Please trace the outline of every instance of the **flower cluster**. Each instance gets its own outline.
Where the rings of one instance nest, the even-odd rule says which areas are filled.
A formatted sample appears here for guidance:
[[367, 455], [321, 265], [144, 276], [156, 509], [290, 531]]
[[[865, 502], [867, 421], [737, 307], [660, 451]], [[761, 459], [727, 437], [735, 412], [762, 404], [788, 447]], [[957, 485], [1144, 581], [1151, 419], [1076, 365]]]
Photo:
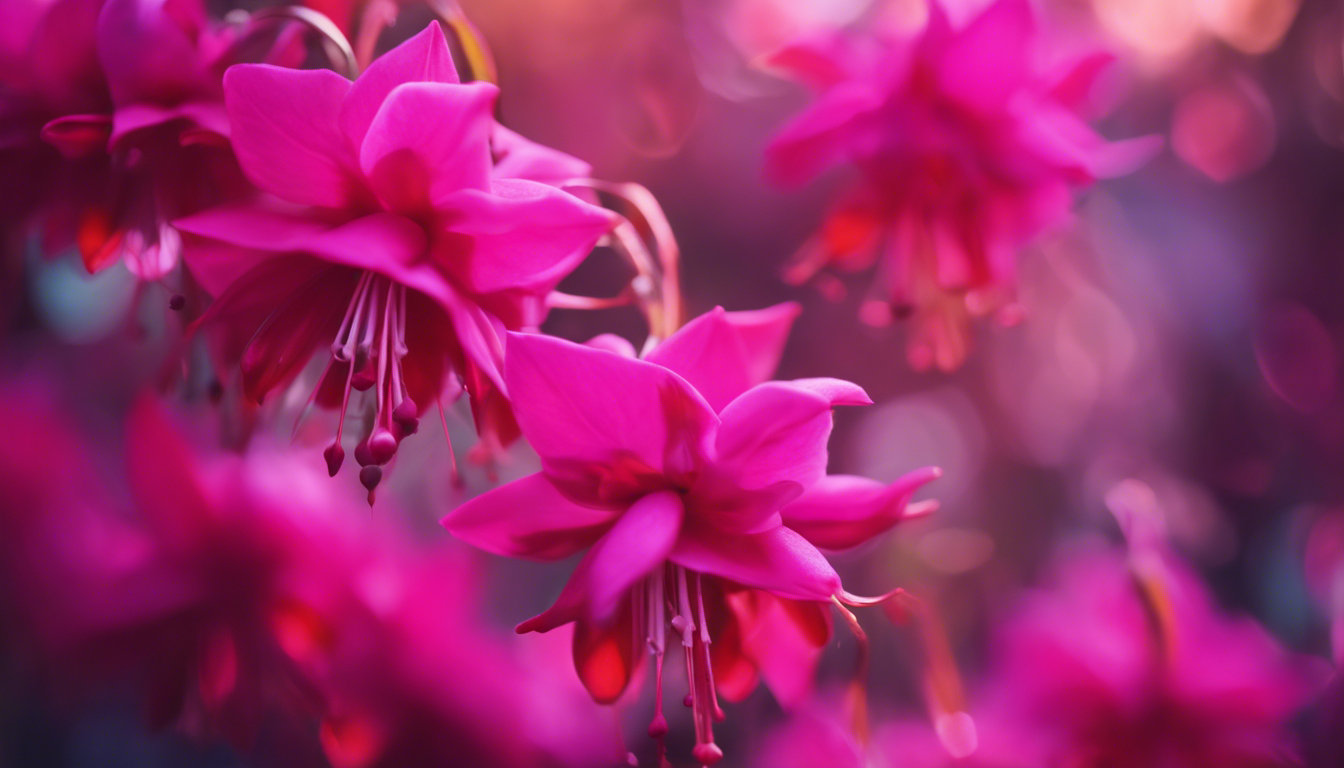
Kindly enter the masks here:
[[[223, 744], [260, 765], [1258, 767], [1339, 755], [1340, 681], [1248, 619], [1232, 619], [1181, 556], [1162, 509], [1186, 509], [1131, 479], [1110, 497], [1129, 548], [1040, 546], [1052, 532], [1040, 519], [1010, 520], [999, 538], [1031, 538], [1024, 561], [1056, 554], [1053, 576], [985, 568], [990, 673], [963, 692], [959, 638], [980, 620], [954, 580], [995, 560], [997, 544], [969, 514], [930, 532], [933, 498], [970, 498], [997, 514], [1000, 492], [963, 494], [982, 437], [973, 407], [874, 405], [866, 365], [829, 378], [858, 338], [851, 327], [813, 333], [815, 313], [773, 294], [787, 289], [733, 275], [731, 311], [683, 294], [678, 233], [697, 244], [686, 262], [705, 266], [695, 225], [643, 185], [610, 179], [642, 173], [610, 140], [576, 156], [526, 139], [511, 105], [536, 103], [528, 134], [578, 134], [600, 110], [544, 106], [563, 101], [566, 67], [601, 49], [579, 28], [550, 28], [564, 11], [536, 4], [546, 41], [565, 50], [543, 88], [527, 89], [519, 58], [496, 63], [483, 35], [454, 0], [308, 0], [300, 5], [154, 0], [5, 0], [0, 8], [0, 287], [20, 298], [0, 316], [0, 668], [36, 718], [75, 744], [109, 701], [136, 700], [149, 726], [189, 737], [173, 745]], [[784, 269], [784, 283], [816, 280], [835, 293], [843, 288], [822, 270], [876, 271], [859, 313], [870, 326], [910, 317], [913, 367], [956, 369], [968, 355], [971, 316], [1016, 311], [1019, 253], [1074, 212], [1075, 191], [1139, 168], [1157, 152], [1155, 137], [1108, 142], [1083, 115], [1096, 78], [1111, 59], [1095, 53], [1052, 67], [1037, 60], [1051, 39], [1029, 0], [996, 0], [962, 15], [957, 3], [855, 4], [852, 12], [784, 10], [778, 0], [750, 0], [724, 15], [779, 27], [731, 32], [740, 44], [805, 33], [767, 57], [768, 70], [814, 86], [817, 99], [767, 144], [733, 156], [764, 157], [767, 174], [785, 186], [853, 165], [857, 177]], [[660, 153], [684, 152], [689, 169], [726, 136], [697, 129], [665, 83], [695, 69], [708, 81], [722, 66], [693, 21], [706, 14], [686, 3], [685, 51], [652, 20], [621, 18], [631, 97], [599, 99], [648, 120]], [[1344, 649], [1344, 548], [1337, 516], [1322, 514], [1310, 528], [1307, 582]], [[1312, 396], [1293, 405], [1327, 408], [1334, 368], [1298, 373], [1297, 347], [1274, 351], [1272, 381], [1311, 380]], [[1116, 466], [1145, 465], [1107, 442], [1070, 486], [1089, 501]], [[888, 714], [879, 701], [900, 696], [894, 658], [918, 679], [925, 719]], [[112, 318], [81, 346], [62, 333], [61, 317]], [[1121, 325], [1080, 287], [1076, 325]], [[1314, 348], [1333, 353], [1328, 332], [1296, 314]], [[29, 762], [28, 729], [0, 763]], [[1071, 375], [1121, 355], [1074, 355]], [[696, 180], [697, 202], [736, 189]], [[999, 600], [1013, 579], [1048, 584]], [[794, 719], [780, 729], [754, 727], [782, 709]], [[912, 628], [916, 653], [886, 652]], [[447, 447], [417, 434], [432, 416]], [[650, 740], [625, 738], [627, 709]]]

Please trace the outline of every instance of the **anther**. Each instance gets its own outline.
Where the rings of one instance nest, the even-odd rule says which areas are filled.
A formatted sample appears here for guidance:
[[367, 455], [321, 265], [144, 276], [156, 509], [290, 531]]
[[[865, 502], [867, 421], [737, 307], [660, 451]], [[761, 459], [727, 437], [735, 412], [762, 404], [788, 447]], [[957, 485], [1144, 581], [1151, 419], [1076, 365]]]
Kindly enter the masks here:
[[329, 476], [334, 477], [338, 472], [343, 462], [345, 454], [344, 450], [338, 442], [334, 442], [325, 450], [323, 454], [327, 464]]
[[381, 467], [374, 465], [370, 465], [361, 469], [360, 474], [360, 482], [368, 490], [368, 503], [372, 506], [374, 502], [374, 494], [375, 490], [381, 481], [383, 474]]
[[173, 311], [180, 311], [185, 307], [186, 299], [182, 294], [174, 294], [169, 298], [168, 305], [169, 309]]
[[393, 412], [392, 417], [395, 422], [404, 429], [406, 434], [413, 434], [418, 428], [417, 405], [408, 397], [402, 400], [396, 407]]
[[356, 462], [363, 468], [376, 463], [373, 458], [368, 441], [364, 440], [357, 443], [354, 454]]
[[398, 446], [397, 440], [389, 430], [380, 427], [374, 431], [368, 440], [368, 448], [372, 463], [380, 465], [385, 464], [394, 456]]
[[707, 766], [712, 766], [718, 763], [723, 757], [723, 751], [715, 744], [711, 742], [696, 745], [692, 752], [693, 757], [702, 765]]

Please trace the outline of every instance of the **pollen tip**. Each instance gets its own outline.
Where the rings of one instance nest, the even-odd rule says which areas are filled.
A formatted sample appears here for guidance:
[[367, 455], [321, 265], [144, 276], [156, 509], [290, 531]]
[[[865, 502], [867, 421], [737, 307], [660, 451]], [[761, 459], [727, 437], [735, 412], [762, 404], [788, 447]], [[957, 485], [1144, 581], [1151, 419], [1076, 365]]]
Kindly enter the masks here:
[[666, 718], [660, 713], [657, 713], [648, 726], [648, 734], [650, 738], [659, 739], [667, 735], [669, 728]]
[[362, 468], [359, 474], [360, 483], [370, 492], [371, 497], [373, 492], [382, 480], [383, 474], [381, 467], [374, 465], [370, 465]]
[[356, 446], [354, 454], [356, 462], [362, 467], [366, 467], [375, 463], [367, 440], [359, 442]]
[[688, 708], [693, 707], [694, 700], [692, 694], [687, 693], [683, 699], [683, 705]]
[[388, 429], [380, 428], [370, 436], [368, 443], [369, 454], [375, 464], [381, 465], [385, 464], [392, 459], [398, 447], [396, 438]]
[[711, 766], [717, 764], [723, 757], [723, 752], [716, 744], [710, 742], [696, 745], [692, 752], [693, 757], [701, 764], [705, 766]]
[[407, 434], [412, 434], [418, 429], [418, 407], [414, 401], [407, 397], [394, 409], [392, 416], [393, 420], [405, 430]]
[[181, 294], [174, 294], [169, 298], [168, 305], [169, 309], [173, 311], [180, 311], [185, 307], [186, 301], [185, 297]]
[[324, 451], [324, 455], [329, 473], [329, 476], [334, 477], [338, 472], [342, 465], [345, 454], [344, 450], [338, 442], [334, 442]]

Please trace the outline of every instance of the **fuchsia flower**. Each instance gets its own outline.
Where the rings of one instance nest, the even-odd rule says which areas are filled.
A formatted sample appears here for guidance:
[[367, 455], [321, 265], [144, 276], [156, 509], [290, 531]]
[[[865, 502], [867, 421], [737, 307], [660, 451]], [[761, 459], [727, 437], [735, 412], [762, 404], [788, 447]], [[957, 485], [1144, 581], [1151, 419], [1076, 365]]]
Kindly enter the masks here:
[[1128, 562], [1114, 553], [1088, 549], [1060, 561], [1051, 589], [1029, 595], [1006, 627], [1000, 642], [1001, 696], [1029, 728], [1042, 735], [1044, 764], [1125, 768], [1208, 766], [1252, 768], [1293, 764], [1286, 723], [1307, 702], [1320, 675], [1314, 665], [1285, 651], [1264, 629], [1249, 619], [1224, 616], [1212, 603], [1204, 586], [1173, 557], [1154, 550], [1135, 553]]
[[622, 763], [625, 754], [613, 714], [596, 705], [564, 666], [569, 645], [525, 646], [480, 621], [481, 581], [459, 550], [418, 553], [404, 545], [385, 548], [350, 574], [357, 606], [342, 613], [318, 674], [329, 703], [318, 734], [324, 752], [335, 768], [423, 765], [464, 766], [572, 766], [582, 768]]
[[1016, 252], [1036, 236], [1068, 218], [1074, 189], [1133, 169], [1156, 152], [1157, 137], [1108, 143], [1084, 123], [1077, 110], [1107, 58], [1091, 55], [1074, 66], [1042, 75], [1033, 59], [1038, 35], [1029, 0], [998, 0], [962, 28], [953, 29], [940, 2], [930, 2], [927, 24], [915, 35], [880, 32], [867, 37], [838, 33], [787, 47], [773, 58], [776, 66], [820, 91], [817, 101], [779, 132], [767, 150], [767, 172], [782, 185], [801, 184], [832, 165], [851, 162], [860, 172], [860, 181], [832, 210], [818, 235], [801, 251], [785, 278], [801, 283], [829, 264], [850, 272], [878, 266], [876, 297], [864, 304], [864, 319], [878, 325], [913, 314], [917, 326], [908, 352], [913, 367], [956, 368], [965, 356], [967, 316], [1002, 306], [1013, 295]]
[[810, 676], [811, 660], [830, 635], [827, 600], [841, 592], [840, 579], [816, 547], [855, 547], [906, 517], [909, 496], [938, 472], [922, 469], [888, 486], [862, 478], [825, 475], [832, 406], [869, 403], [859, 386], [830, 378], [767, 383], [797, 309], [787, 305], [754, 313], [711, 312], [684, 327], [641, 360], [544, 336], [509, 334], [506, 378], [520, 426], [540, 457], [543, 471], [487, 492], [446, 515], [444, 525], [458, 537], [496, 554], [551, 560], [588, 550], [553, 607], [518, 626], [518, 632], [547, 631], [574, 621], [574, 664], [593, 698], [607, 703], [621, 696], [646, 649], [657, 658], [658, 708], [649, 735], [661, 738], [667, 727], [661, 712], [661, 667], [669, 631], [683, 646], [696, 728], [695, 759], [710, 765], [723, 756], [713, 739], [712, 725], [719, 713], [715, 688], [734, 698], [752, 690], [758, 673], [784, 676], [786, 688], [807, 689], [787, 676]]
[[49, 252], [75, 242], [88, 269], [95, 272], [120, 261], [143, 280], [157, 280], [175, 268], [182, 243], [170, 220], [245, 193], [249, 188], [227, 147], [228, 127], [222, 103], [221, 74], [239, 57], [239, 30], [211, 24], [199, 0], [56, 0], [46, 3], [18, 0], [4, 9], [17, 30], [0, 44], [0, 109], [0, 146], [26, 165], [23, 186], [3, 189], [6, 210], [38, 215]]
[[[245, 395], [259, 403], [273, 388], [291, 382], [317, 350], [330, 348], [330, 362], [313, 396], [319, 404], [340, 409], [341, 421], [326, 457], [333, 476], [343, 462], [342, 431], [352, 391], [373, 390], [373, 417], [356, 453], [370, 497], [403, 437], [415, 431], [419, 415], [436, 402], [452, 375], [471, 397], [479, 431], [486, 440], [505, 445], [517, 437], [500, 373], [505, 329], [536, 328], [545, 314], [544, 298], [586, 255], [610, 224], [609, 214], [526, 174], [551, 175], [578, 166], [497, 127], [491, 115], [498, 90], [485, 83], [460, 84], [438, 22], [379, 59], [354, 84], [330, 71], [297, 71], [262, 65], [241, 65], [228, 71], [224, 87], [234, 149], [247, 176], [272, 197], [208, 211], [177, 222], [183, 230], [216, 241], [190, 249], [190, 270], [218, 298], [201, 322], [219, 322], [239, 336], [229, 353], [239, 361]], [[504, 156], [492, 167], [496, 143]]]

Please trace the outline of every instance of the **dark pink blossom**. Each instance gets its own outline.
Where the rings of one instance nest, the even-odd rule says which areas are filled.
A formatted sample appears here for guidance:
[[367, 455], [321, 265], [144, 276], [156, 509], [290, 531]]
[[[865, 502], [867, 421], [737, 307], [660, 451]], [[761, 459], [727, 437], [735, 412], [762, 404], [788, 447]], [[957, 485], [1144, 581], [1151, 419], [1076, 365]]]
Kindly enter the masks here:
[[841, 591], [840, 579], [812, 541], [830, 548], [854, 546], [901, 520], [913, 490], [937, 475], [936, 470], [917, 471], [888, 487], [873, 481], [825, 475], [832, 406], [869, 403], [859, 386], [831, 378], [762, 382], [772, 371], [796, 310], [787, 305], [756, 313], [711, 312], [687, 325], [641, 359], [543, 336], [510, 334], [506, 377], [522, 431], [541, 457], [542, 471], [481, 495], [445, 516], [444, 525], [457, 536], [496, 554], [550, 560], [588, 550], [552, 608], [518, 626], [518, 632], [547, 631], [575, 621], [574, 664], [593, 697], [606, 703], [619, 698], [646, 652], [656, 656], [660, 704], [649, 734], [661, 738], [667, 727], [661, 712], [661, 667], [669, 633], [682, 642], [696, 726], [695, 759], [710, 765], [722, 758], [711, 731], [719, 712], [715, 687], [735, 698], [752, 690], [759, 672], [793, 698], [806, 691], [811, 662], [831, 631], [826, 601]]
[[[228, 72], [224, 85], [233, 145], [245, 174], [269, 196], [179, 220], [180, 228], [208, 240], [187, 255], [192, 273], [218, 298], [202, 321], [223, 324], [236, 341], [225, 354], [240, 365], [244, 392], [255, 402], [293, 379], [317, 351], [330, 349], [330, 361], [314, 396], [319, 405], [341, 409], [341, 425], [326, 457], [333, 476], [343, 461], [341, 434], [352, 391], [373, 390], [375, 415], [356, 452], [364, 484], [372, 491], [399, 444], [452, 382], [470, 395], [482, 439], [503, 445], [516, 438], [501, 372], [505, 330], [535, 328], [545, 314], [544, 298], [585, 256], [611, 221], [605, 212], [530, 176], [564, 175], [562, 157], [497, 128], [492, 116], [497, 90], [486, 83], [460, 84], [438, 22], [379, 59], [353, 83], [328, 70], [298, 71], [263, 65], [239, 65]], [[495, 144], [504, 154], [495, 166]]]
[[3, 189], [6, 213], [41, 228], [49, 252], [75, 243], [90, 272], [121, 262], [142, 279], [158, 280], [175, 267], [182, 246], [170, 220], [245, 193], [249, 189], [227, 146], [228, 127], [223, 108], [221, 82], [224, 70], [238, 59], [240, 30], [210, 22], [199, 0], [56, 0], [47, 4], [18, 0], [4, 8], [13, 32], [0, 45], [0, 151], [23, 164], [22, 186]]
[[1201, 582], [1173, 557], [1152, 550], [1127, 560], [1113, 552], [1090, 548], [1060, 560], [1049, 589], [1029, 594], [1001, 633], [998, 686], [1025, 727], [1042, 736], [1046, 764], [1135, 768], [1215, 765], [1230, 768], [1255, 768], [1292, 764], [1292, 744], [1286, 732], [1287, 722], [1311, 697], [1319, 670], [1307, 661], [1292, 655], [1252, 619], [1227, 616], [1215, 606]]
[[838, 32], [789, 46], [774, 56], [773, 64], [819, 91], [817, 101], [780, 131], [767, 150], [767, 171], [780, 184], [801, 184], [834, 164], [856, 165], [861, 179], [831, 210], [819, 234], [803, 249], [785, 277], [802, 282], [827, 265], [853, 272], [879, 265], [873, 296], [864, 305], [863, 318], [877, 325], [914, 315], [910, 359], [915, 368], [956, 368], [965, 356], [967, 317], [1000, 307], [1014, 296], [1016, 255], [1022, 246], [1069, 217], [1073, 191], [1101, 178], [1127, 173], [1155, 153], [1156, 137], [1108, 144], [1079, 116], [1079, 107], [1107, 58], [1090, 55], [1072, 66], [1041, 72], [1036, 65], [1038, 29], [1028, 0], [998, 0], [964, 26], [954, 29], [940, 1], [930, 3], [927, 23], [915, 34], [878, 31], [866, 36]]

